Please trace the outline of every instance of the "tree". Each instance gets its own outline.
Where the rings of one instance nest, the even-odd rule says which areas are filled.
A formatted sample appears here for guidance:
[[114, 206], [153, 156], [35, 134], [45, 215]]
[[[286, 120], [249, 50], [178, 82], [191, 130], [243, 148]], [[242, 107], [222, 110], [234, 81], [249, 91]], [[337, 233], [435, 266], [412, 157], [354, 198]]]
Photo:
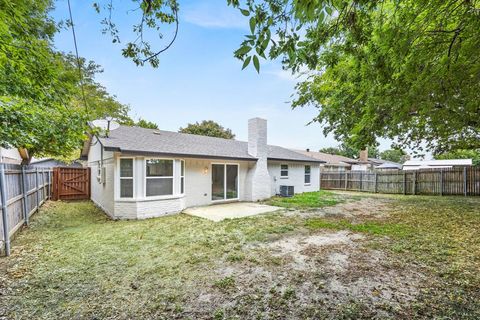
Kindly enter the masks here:
[[478, 166], [480, 166], [480, 149], [473, 150], [469, 150], [461, 149], [460, 150], [456, 150], [439, 154], [434, 154], [434, 158], [439, 160], [444, 159], [472, 159], [473, 165]]
[[[63, 54], [67, 68], [69, 68], [74, 82], [77, 83], [78, 89], [73, 97], [73, 105], [79, 108], [85, 108], [88, 110], [87, 114], [88, 120], [103, 119], [110, 117], [121, 124], [128, 125], [134, 125], [134, 122], [129, 115], [130, 110], [130, 106], [119, 102], [115, 96], [108, 93], [105, 87], [95, 81], [95, 77], [104, 71], [101, 66], [92, 61], [87, 62], [85, 58], [79, 57], [79, 61], [73, 54]], [[80, 79], [80, 75], [78, 69], [78, 61], [80, 64], [82, 79]], [[80, 87], [82, 80], [83, 88]]]
[[153, 129], [158, 129], [158, 125], [156, 123], [145, 120], [141, 118], [140, 118], [136, 124], [134, 125], [136, 126], [144, 128]]
[[86, 116], [84, 110], [76, 108], [72, 103], [72, 98], [77, 92], [77, 82], [73, 79], [71, 71], [66, 65], [62, 55], [53, 50], [52, 42], [53, 36], [57, 29], [55, 24], [47, 15], [52, 3], [47, 0], [34, 1], [30, 0], [13, 2], [4, 0], [0, 0], [0, 133], [1, 139], [0, 146], [6, 148], [19, 148], [27, 151], [28, 157], [23, 161], [28, 164], [33, 156], [41, 156], [53, 154], [60, 155], [68, 155], [82, 143], [86, 126]]
[[379, 157], [384, 160], [390, 161], [402, 164], [406, 161], [410, 159], [409, 155], [403, 150], [399, 149], [391, 149], [380, 152]]
[[214, 121], [210, 120], [205, 120], [200, 123], [198, 122], [191, 124], [190, 123], [184, 128], [180, 128], [178, 132], [185, 133], [214, 137], [222, 138], [227, 139], [234, 139], [236, 134], [233, 134], [231, 130], [222, 126]]
[[281, 57], [285, 68], [294, 72], [304, 68], [311, 70], [309, 79], [298, 85], [297, 90], [298, 98], [293, 102], [294, 107], [313, 106], [320, 109], [315, 121], [324, 124], [324, 134], [333, 133], [338, 140], [346, 141], [360, 148], [374, 143], [378, 137], [398, 139], [398, 145], [422, 149], [421, 142], [425, 143], [427, 149], [438, 152], [446, 150], [480, 148], [480, 104], [480, 82], [477, 77], [480, 64], [478, 56], [480, 20], [478, 14], [478, 1], [435, 0], [429, 1], [407, 0], [403, 1], [385, 0], [381, 1], [351, 0], [325, 1], [296, 0], [237, 1], [227, 1], [249, 18], [251, 31], [235, 54], [247, 66], [252, 60], [257, 70], [259, 57], [273, 59]]
[[319, 150], [319, 152], [320, 152], [333, 155], [342, 155], [342, 154], [341, 150], [337, 147], [326, 147]]
[[[321, 149], [318, 151], [322, 152], [335, 155], [339, 155], [350, 158], [355, 159], [359, 158], [359, 156], [361, 149], [356, 148], [352, 146], [347, 143], [343, 142], [337, 147], [329, 147]], [[376, 158], [379, 156], [379, 152], [377, 147], [375, 146], [369, 146], [368, 149], [368, 157], [372, 158]]]

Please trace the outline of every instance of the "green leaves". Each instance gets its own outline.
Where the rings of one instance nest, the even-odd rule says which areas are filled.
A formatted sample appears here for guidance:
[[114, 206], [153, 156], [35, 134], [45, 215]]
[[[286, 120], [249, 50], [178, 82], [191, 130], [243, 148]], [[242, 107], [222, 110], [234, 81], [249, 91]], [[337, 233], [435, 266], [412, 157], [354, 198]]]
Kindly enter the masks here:
[[258, 57], [255, 54], [253, 57], [253, 63], [255, 68], [257, 72], [258, 74], [260, 70], [260, 65]]
[[250, 62], [252, 57], [250, 56], [248, 56], [244, 61], [242, 68], [242, 70], [246, 68], [248, 66]]
[[249, 24], [251, 33], [253, 34], [255, 33], [255, 29], [257, 22], [255, 17], [251, 17], [249, 20]]
[[219, 124], [211, 120], [205, 120], [201, 122], [197, 122], [193, 124], [188, 124], [187, 127], [179, 129], [179, 132], [213, 137], [217, 137], [227, 139], [234, 139], [236, 134], [233, 134], [231, 130], [227, 128], [225, 128]]
[[249, 16], [250, 14], [249, 10], [243, 9], [239, 9], [241, 13], [245, 16]]

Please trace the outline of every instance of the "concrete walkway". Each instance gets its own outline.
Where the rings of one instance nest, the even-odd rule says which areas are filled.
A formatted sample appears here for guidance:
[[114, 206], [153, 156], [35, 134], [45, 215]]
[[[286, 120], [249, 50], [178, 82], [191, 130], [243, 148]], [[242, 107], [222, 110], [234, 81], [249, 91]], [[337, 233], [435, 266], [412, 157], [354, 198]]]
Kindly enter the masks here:
[[229, 219], [246, 217], [276, 211], [283, 208], [278, 207], [248, 202], [237, 202], [233, 203], [217, 204], [207, 206], [188, 208], [183, 211], [183, 213], [217, 222], [225, 219]]

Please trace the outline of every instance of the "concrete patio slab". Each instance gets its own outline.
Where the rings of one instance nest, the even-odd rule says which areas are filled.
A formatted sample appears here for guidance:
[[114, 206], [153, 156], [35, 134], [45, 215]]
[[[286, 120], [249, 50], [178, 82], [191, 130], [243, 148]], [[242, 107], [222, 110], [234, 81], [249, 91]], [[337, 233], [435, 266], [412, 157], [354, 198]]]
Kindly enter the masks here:
[[283, 208], [278, 207], [248, 202], [237, 202], [235, 203], [231, 203], [217, 204], [206, 206], [189, 208], [184, 210], [183, 213], [217, 222], [226, 219], [230, 219], [246, 217], [276, 211]]

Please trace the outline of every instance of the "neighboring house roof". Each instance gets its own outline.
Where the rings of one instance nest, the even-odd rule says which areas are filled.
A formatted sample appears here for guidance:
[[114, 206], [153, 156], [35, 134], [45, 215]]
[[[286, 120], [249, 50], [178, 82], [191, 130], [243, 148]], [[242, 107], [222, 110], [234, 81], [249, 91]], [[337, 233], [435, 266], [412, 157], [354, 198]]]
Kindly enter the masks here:
[[448, 160], [409, 160], [407, 161], [402, 165], [407, 166], [471, 166], [472, 164], [472, 159], [452, 159]]
[[[154, 129], [147, 129], [138, 127], [120, 126], [119, 128], [109, 132], [109, 137], [98, 137], [101, 143], [107, 151], [117, 151], [135, 154], [170, 155], [192, 157], [217, 158], [219, 159], [226, 158], [248, 160], [256, 161], [256, 158], [248, 154], [248, 142], [241, 141], [174, 132]], [[324, 162], [281, 147], [269, 145], [267, 158], [271, 160], [283, 160], [309, 162]]]
[[346, 157], [340, 155], [336, 155], [320, 152], [311, 151], [303, 150], [295, 150], [294, 148], [294, 151], [313, 158], [326, 162], [326, 164], [331, 165], [345, 166], [346, 165], [355, 164], [359, 162], [357, 160]]
[[384, 162], [384, 163], [375, 167], [375, 169], [402, 169], [402, 165], [398, 163], [390, 162]]
[[30, 164], [33, 166], [47, 166], [51, 167], [62, 166], [74, 167], [78, 167], [83, 166], [81, 162], [77, 160], [72, 161], [71, 163], [67, 163], [53, 158], [42, 158], [38, 159], [32, 160]]

